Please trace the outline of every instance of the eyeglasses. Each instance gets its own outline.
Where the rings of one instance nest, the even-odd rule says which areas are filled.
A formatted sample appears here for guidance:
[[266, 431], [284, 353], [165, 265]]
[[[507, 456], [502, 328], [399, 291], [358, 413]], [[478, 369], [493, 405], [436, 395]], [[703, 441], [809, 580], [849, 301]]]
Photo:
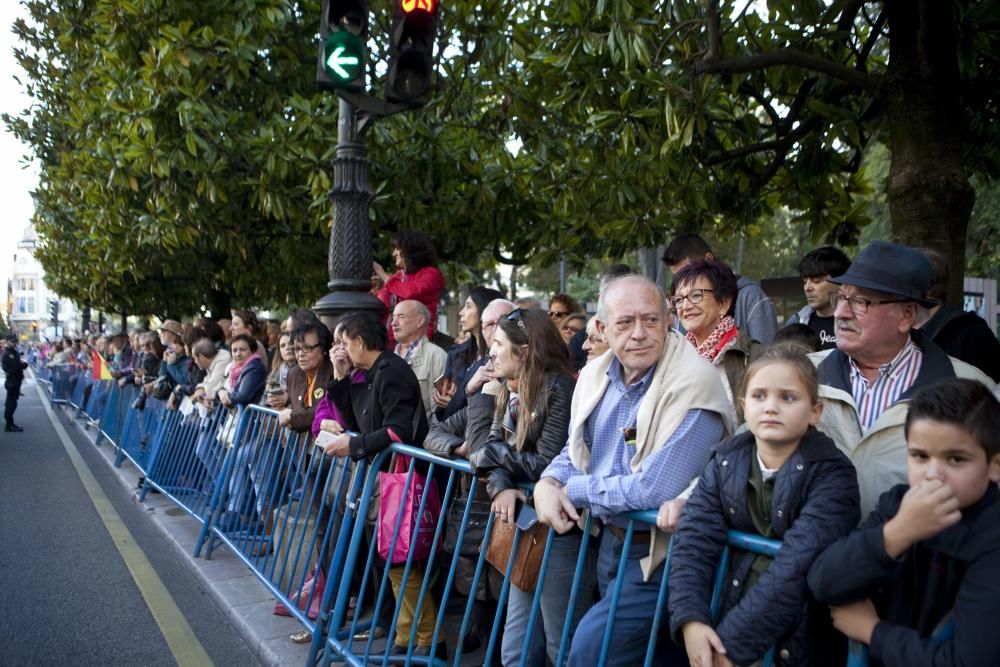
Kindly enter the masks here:
[[319, 344], [312, 345], [304, 344], [296, 344], [293, 348], [294, 354], [306, 353], [310, 353], [314, 350], [322, 346]]
[[905, 299], [896, 299], [874, 300], [859, 296], [850, 296], [837, 292], [829, 294], [829, 300], [832, 307], [836, 310], [839, 305], [842, 301], [846, 301], [849, 307], [854, 314], [866, 314], [872, 304], [878, 305], [896, 303], [904, 303], [911, 300]]
[[557, 319], [561, 319], [566, 317], [570, 313], [561, 311], [549, 311], [548, 314], [550, 318]]
[[687, 296], [673, 296], [668, 299], [668, 302], [672, 308], [676, 309], [680, 307], [686, 298], [693, 306], [703, 301], [705, 292], [714, 292], [714, 289], [702, 288], [697, 289], [693, 289]]
[[594, 335], [589, 335], [586, 340], [592, 345], [606, 342], [604, 336]]

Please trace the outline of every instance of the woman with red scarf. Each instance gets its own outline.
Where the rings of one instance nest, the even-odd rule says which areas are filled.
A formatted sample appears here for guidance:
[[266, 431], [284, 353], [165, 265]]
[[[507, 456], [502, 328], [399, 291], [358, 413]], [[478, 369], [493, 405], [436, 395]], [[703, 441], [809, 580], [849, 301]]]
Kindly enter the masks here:
[[739, 393], [746, 368], [759, 354], [763, 346], [746, 333], [738, 330], [732, 315], [738, 290], [736, 276], [724, 262], [713, 260], [695, 260], [674, 274], [672, 295], [669, 301], [686, 332], [687, 339], [695, 346], [699, 354], [715, 366], [719, 373], [731, 406], [739, 422], [743, 421], [742, 410], [735, 398]]
[[[428, 340], [433, 340], [437, 323], [437, 308], [441, 293], [445, 286], [445, 281], [441, 273], [436, 267], [436, 253], [427, 235], [418, 230], [402, 230], [392, 237], [393, 257], [398, 271], [390, 276], [378, 262], [373, 262], [373, 280], [381, 281], [383, 285], [376, 295], [387, 307], [388, 319], [392, 316], [396, 304], [405, 300], [418, 300], [431, 312], [426, 333]], [[391, 327], [389, 327], [389, 349], [393, 349], [395, 342]]]
[[267, 377], [267, 372], [259, 354], [254, 351], [257, 341], [248, 334], [241, 334], [234, 337], [230, 342], [230, 350], [233, 360], [227, 372], [224, 388], [219, 391], [218, 398], [222, 404], [228, 407], [239, 405], [247, 406], [255, 403], [261, 398]]

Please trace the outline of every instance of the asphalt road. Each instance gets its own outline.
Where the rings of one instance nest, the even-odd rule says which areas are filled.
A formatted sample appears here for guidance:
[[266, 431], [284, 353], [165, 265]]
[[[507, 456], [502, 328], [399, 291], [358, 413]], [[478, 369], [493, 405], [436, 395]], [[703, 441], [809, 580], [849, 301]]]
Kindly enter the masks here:
[[[185, 620], [190, 627], [189, 644], [202, 646], [179, 662], [188, 664], [243, 665], [259, 664], [176, 550], [144, 514], [143, 509], [112, 474], [93, 446], [70, 423], [69, 415], [57, 410], [55, 414], [111, 504], [100, 514], [44, 407], [30, 378], [24, 385], [15, 420], [26, 429], [23, 433], [0, 432], [0, 665], [7, 667], [26, 665], [174, 665], [179, 663], [176, 640], [172, 649], [164, 637]], [[126, 541], [126, 551], [143, 554], [152, 567], [135, 575], [145, 582], [160, 580], [166, 589], [146, 584], [145, 591], [159, 590], [152, 605], [143, 596], [119, 548]], [[118, 516], [132, 539], [113, 541], [106, 523], [109, 514]], [[160, 612], [158, 622], [149, 607], [180, 610], [173, 623]]]

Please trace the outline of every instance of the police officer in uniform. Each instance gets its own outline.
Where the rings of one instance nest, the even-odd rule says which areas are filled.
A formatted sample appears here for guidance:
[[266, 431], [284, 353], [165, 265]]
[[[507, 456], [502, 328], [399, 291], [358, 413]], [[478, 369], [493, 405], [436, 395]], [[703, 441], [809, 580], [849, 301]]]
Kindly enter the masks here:
[[5, 431], [10, 432], [20, 432], [24, 429], [14, 423], [13, 416], [16, 409], [24, 376], [24, 370], [28, 364], [22, 360], [16, 346], [18, 340], [16, 334], [10, 332], [5, 339], [3, 355], [0, 364], [6, 376], [5, 383], [6, 397], [4, 417], [6, 422]]

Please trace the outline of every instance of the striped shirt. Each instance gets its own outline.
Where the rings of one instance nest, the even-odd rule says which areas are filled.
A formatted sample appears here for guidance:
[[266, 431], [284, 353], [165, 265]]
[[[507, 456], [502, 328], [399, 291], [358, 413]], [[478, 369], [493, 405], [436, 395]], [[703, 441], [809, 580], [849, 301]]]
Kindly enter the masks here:
[[657, 508], [665, 500], [675, 498], [702, 472], [711, 455], [711, 448], [720, 441], [724, 433], [724, 425], [720, 416], [713, 412], [695, 409], [689, 411], [664, 445], [643, 460], [639, 472], [632, 472], [631, 460], [637, 451], [631, 430], [635, 428], [640, 404], [650, 386], [655, 366], [638, 381], [626, 387], [622, 379], [620, 362], [615, 358], [607, 371], [609, 382], [603, 396], [585, 421], [583, 438], [591, 454], [588, 472], [577, 469], [570, 460], [567, 446], [549, 465], [541, 477], [552, 477], [564, 485], [568, 498], [577, 507], [589, 507], [596, 517], [605, 520], [623, 511]]
[[872, 382], [866, 379], [854, 359], [849, 357], [849, 371], [854, 401], [857, 407], [858, 419], [863, 431], [867, 432], [882, 413], [899, 400], [900, 396], [913, 386], [921, 366], [923, 354], [909, 339], [898, 354], [888, 363], [880, 365], [878, 369], [878, 375]]

